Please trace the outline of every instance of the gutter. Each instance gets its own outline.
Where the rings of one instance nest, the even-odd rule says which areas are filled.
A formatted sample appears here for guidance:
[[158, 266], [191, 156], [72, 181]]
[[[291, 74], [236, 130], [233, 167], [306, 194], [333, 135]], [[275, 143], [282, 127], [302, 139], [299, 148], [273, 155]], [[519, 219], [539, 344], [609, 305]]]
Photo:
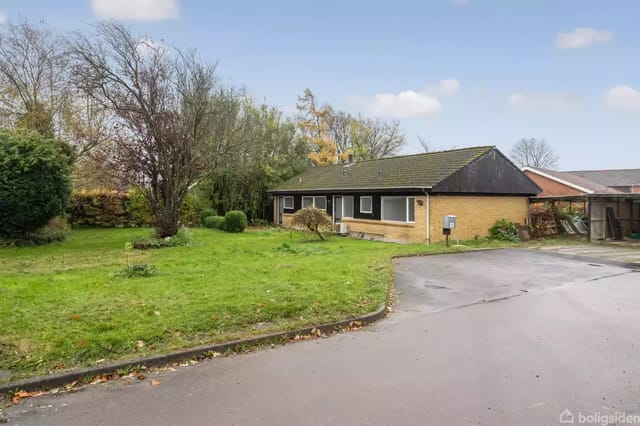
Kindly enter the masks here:
[[430, 194], [425, 190], [424, 192], [426, 196], [426, 241], [427, 245], [430, 245]]

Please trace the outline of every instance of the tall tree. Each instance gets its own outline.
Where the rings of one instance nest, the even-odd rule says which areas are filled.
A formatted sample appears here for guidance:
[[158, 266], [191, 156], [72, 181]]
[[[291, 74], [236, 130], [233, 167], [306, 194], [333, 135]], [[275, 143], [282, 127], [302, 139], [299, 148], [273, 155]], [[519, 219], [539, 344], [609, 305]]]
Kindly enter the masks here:
[[522, 139], [515, 144], [511, 151], [511, 157], [513, 161], [521, 167], [533, 167], [547, 169], [551, 169], [557, 167], [558, 156], [554, 153], [552, 149], [544, 139], [539, 139], [532, 138], [528, 139]]
[[406, 141], [405, 135], [401, 132], [398, 120], [389, 122], [379, 119], [360, 118], [352, 122], [351, 131], [351, 138], [352, 150], [357, 160], [365, 160], [389, 157], [394, 155], [405, 145]]
[[54, 138], [54, 123], [57, 106], [63, 101], [66, 95], [67, 62], [61, 38], [44, 24], [36, 25], [23, 21], [18, 24], [6, 23], [0, 32], [0, 114], [5, 125], [22, 127], [37, 131], [47, 138]]
[[308, 157], [315, 166], [335, 164], [347, 156], [347, 152], [339, 152], [337, 143], [331, 138], [329, 125], [330, 111], [329, 107], [319, 107], [315, 98], [311, 90], [307, 88], [302, 96], [298, 97], [297, 107], [299, 114], [297, 123], [299, 131], [302, 137], [306, 142], [309, 149]]
[[145, 38], [134, 37], [126, 27], [116, 21], [97, 24], [93, 38], [81, 33], [75, 33], [70, 40], [70, 55], [73, 62], [72, 74], [74, 82], [87, 96], [112, 111], [117, 121], [116, 152], [120, 163], [130, 176], [149, 189], [147, 193], [152, 209], [157, 237], [173, 236], [178, 230], [180, 207], [191, 185], [205, 173], [211, 161], [206, 148], [215, 114], [212, 100], [217, 84], [214, 67], [199, 62], [193, 53], [174, 52]]

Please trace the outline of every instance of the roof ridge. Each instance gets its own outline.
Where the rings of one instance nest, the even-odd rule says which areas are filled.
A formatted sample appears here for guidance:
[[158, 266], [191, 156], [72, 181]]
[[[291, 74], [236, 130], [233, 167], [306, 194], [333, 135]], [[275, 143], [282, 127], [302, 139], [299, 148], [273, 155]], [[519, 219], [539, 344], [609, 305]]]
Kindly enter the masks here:
[[317, 168], [331, 167], [338, 166], [344, 166], [350, 164], [360, 164], [364, 163], [384, 160], [388, 160], [400, 158], [412, 157], [425, 156], [434, 154], [445, 153], [460, 151], [465, 151], [483, 148], [487, 150], [496, 148], [496, 145], [484, 145], [478, 146], [451, 149], [436, 151], [432, 151], [424, 153], [409, 154], [387, 157], [371, 159], [356, 161], [353, 163], [342, 163], [326, 165], [318, 166], [314, 166]]
[[590, 172], [601, 172], [622, 171], [640, 171], [640, 168], [625, 168], [621, 169], [589, 169], [579, 170], [563, 171], [569, 173]]

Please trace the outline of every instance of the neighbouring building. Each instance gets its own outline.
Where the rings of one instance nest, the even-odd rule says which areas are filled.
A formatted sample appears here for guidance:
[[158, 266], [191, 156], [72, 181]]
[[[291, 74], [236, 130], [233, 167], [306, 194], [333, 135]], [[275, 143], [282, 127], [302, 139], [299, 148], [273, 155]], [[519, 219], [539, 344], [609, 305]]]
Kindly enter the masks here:
[[585, 206], [585, 212], [588, 222], [588, 236], [592, 241], [608, 239], [621, 239], [640, 234], [640, 169], [573, 171], [556, 171], [529, 167], [525, 167], [522, 171], [542, 189], [541, 193], [531, 201], [536, 205], [543, 205], [549, 203], [581, 203]]
[[305, 207], [314, 206], [324, 210], [351, 235], [382, 240], [431, 243], [443, 240], [443, 219], [445, 215], [455, 215], [458, 219], [450, 238], [462, 240], [485, 236], [489, 228], [499, 219], [504, 218], [519, 224], [527, 223], [529, 198], [539, 193], [541, 189], [493, 145], [395, 157], [311, 168], [301, 174], [282, 183], [270, 191], [275, 196], [274, 221], [287, 228], [295, 211]]

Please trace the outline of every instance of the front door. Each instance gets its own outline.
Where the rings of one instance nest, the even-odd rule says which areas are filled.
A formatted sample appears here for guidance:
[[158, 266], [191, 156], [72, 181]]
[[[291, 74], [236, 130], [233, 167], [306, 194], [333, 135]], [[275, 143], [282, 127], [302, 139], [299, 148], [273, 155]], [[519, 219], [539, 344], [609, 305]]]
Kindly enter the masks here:
[[334, 196], [333, 201], [334, 199], [333, 206], [333, 217], [334, 223], [339, 223], [342, 217], [342, 197], [340, 196]]

